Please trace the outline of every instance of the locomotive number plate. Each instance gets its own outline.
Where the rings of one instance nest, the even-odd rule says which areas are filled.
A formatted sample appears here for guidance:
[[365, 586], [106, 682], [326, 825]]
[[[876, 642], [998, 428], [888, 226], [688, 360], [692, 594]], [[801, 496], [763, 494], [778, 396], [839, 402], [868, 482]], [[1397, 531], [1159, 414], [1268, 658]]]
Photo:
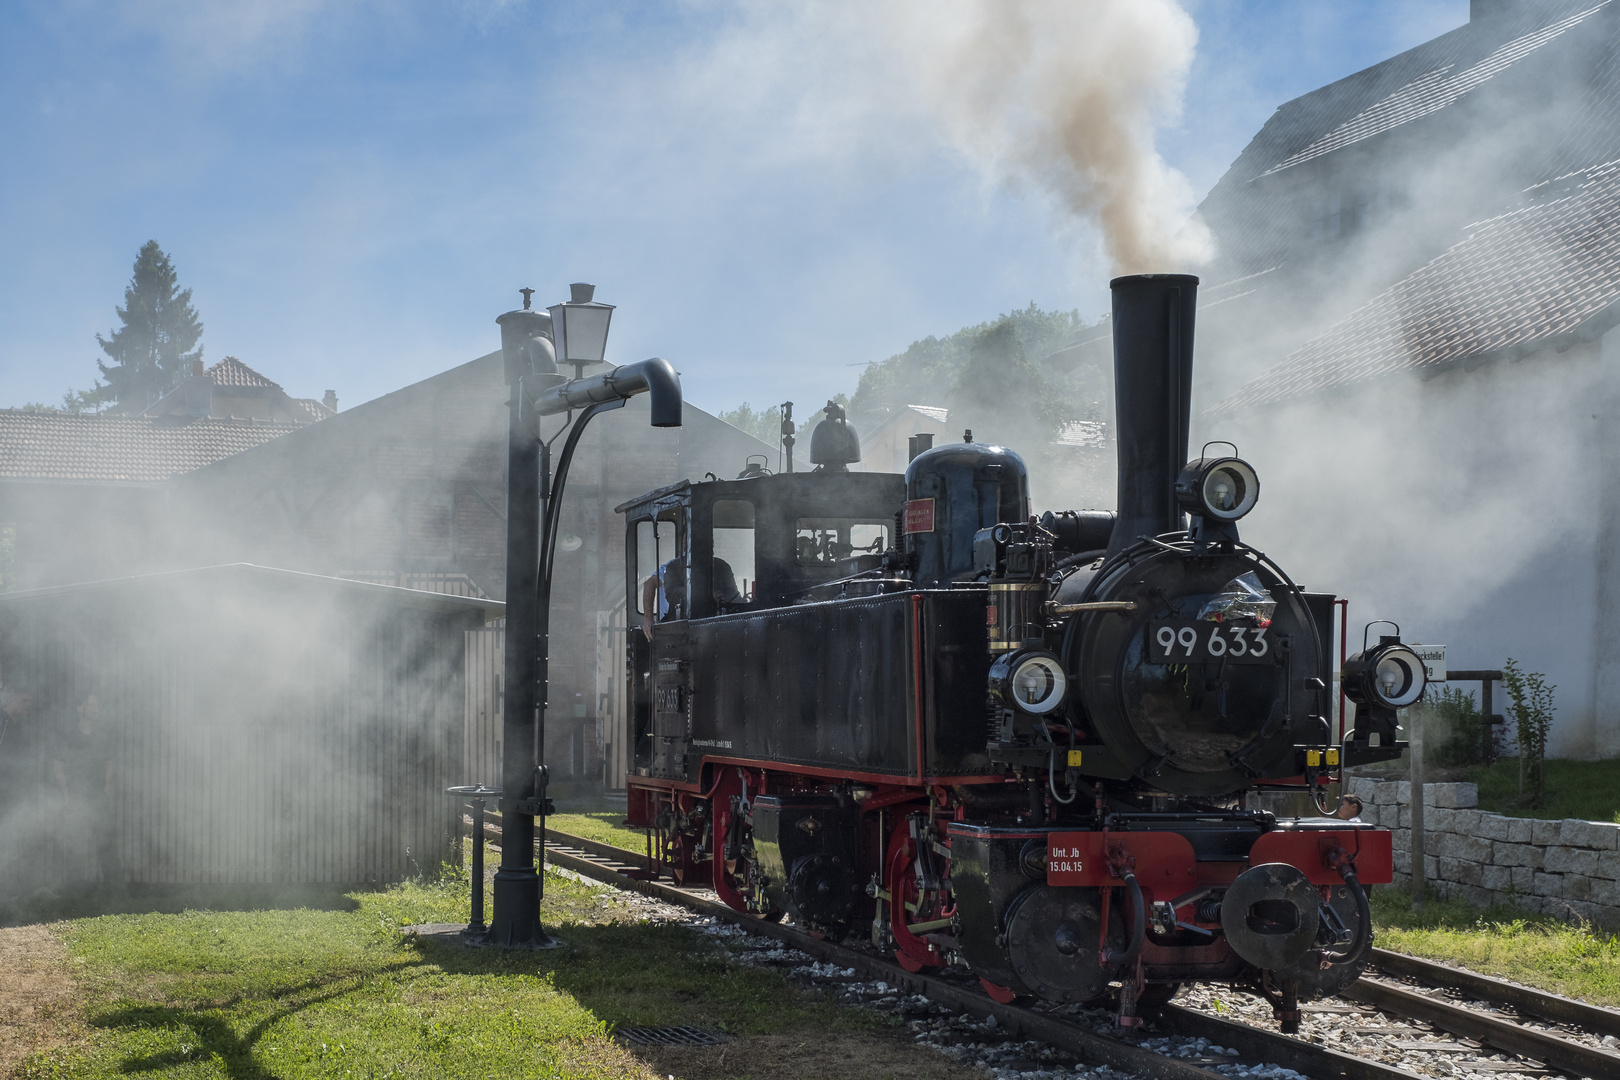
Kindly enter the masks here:
[[1148, 626], [1148, 650], [1150, 662], [1157, 664], [1217, 663], [1254, 664], [1274, 664], [1276, 659], [1268, 628], [1195, 620], [1157, 620]]

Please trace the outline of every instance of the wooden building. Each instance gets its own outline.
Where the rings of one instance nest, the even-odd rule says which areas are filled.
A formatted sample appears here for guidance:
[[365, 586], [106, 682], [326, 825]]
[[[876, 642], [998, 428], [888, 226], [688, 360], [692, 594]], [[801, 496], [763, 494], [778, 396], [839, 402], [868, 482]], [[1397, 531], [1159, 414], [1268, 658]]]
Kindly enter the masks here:
[[243, 565], [230, 565], [0, 595], [0, 671], [5, 688], [0, 747], [0, 900], [59, 884], [99, 879], [110, 884], [360, 883], [393, 881], [437, 865], [450, 853], [457, 816], [444, 787], [462, 780], [466, 636], [502, 611], [499, 603]]
[[[208, 562], [248, 561], [347, 578], [504, 599], [507, 393], [498, 351], [180, 477], [170, 484], [163, 519], [155, 525], [148, 565], [162, 565], [177, 552]], [[737, 475], [751, 454], [767, 454], [773, 449], [688, 403], [680, 429], [652, 429], [645, 396], [593, 421], [581, 441], [565, 490], [553, 597], [551, 682], [546, 751], [554, 779], [622, 787], [622, 769], [608, 761], [612, 746], [622, 745], [623, 712], [617, 708], [623, 649], [614, 657], [606, 643], [624, 628], [624, 525], [612, 507], [634, 496], [681, 479]], [[484, 757], [492, 760], [499, 715], [500, 630], [494, 629], [471, 653], [481, 659], [468, 714], [469, 730], [483, 731]]]
[[[231, 358], [193, 378], [142, 416], [74, 416], [0, 411], [0, 525], [14, 528], [17, 556], [13, 585], [24, 589], [239, 562], [447, 594], [501, 600], [504, 594], [507, 392], [497, 352], [339, 413], [319, 401], [291, 398], [271, 381]], [[553, 603], [553, 641], [547, 754], [556, 778], [622, 785], [622, 771], [604, 764], [623, 719], [614, 709], [623, 663], [605, 654], [603, 641], [623, 632], [623, 526], [611, 507], [654, 488], [707, 473], [736, 475], [750, 454], [770, 454], [774, 448], [688, 404], [681, 429], [651, 429], [644, 397], [594, 421], [582, 441], [566, 488]], [[498, 729], [500, 630], [492, 627], [473, 652], [480, 660], [468, 705], [469, 731]]]

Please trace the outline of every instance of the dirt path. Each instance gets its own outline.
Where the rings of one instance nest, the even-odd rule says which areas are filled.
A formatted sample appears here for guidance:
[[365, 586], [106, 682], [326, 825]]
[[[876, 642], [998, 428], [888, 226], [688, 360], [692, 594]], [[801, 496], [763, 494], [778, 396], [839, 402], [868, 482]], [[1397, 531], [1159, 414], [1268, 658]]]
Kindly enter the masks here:
[[0, 928], [0, 1077], [10, 1077], [21, 1061], [30, 1054], [70, 1040], [74, 1021], [75, 989], [67, 968], [65, 951], [60, 941], [43, 926], [33, 925]]
[[865, 1035], [829, 1035], [811, 1040], [798, 1036], [756, 1036], [717, 1046], [669, 1048], [655, 1050], [637, 1049], [637, 1056], [650, 1063], [656, 1075], [671, 1075], [686, 1080], [734, 1080], [740, 1076], [755, 1080], [802, 1080], [807, 1077], [832, 1080], [986, 1080], [987, 1070], [965, 1067], [928, 1048], [918, 1046], [902, 1033], [875, 1031]]

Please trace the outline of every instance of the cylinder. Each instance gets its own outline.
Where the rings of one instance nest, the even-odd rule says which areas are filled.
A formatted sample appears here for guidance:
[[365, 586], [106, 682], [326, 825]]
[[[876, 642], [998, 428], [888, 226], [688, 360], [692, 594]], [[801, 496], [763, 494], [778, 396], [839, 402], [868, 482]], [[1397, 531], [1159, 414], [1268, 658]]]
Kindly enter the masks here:
[[1182, 515], [1173, 492], [1176, 475], [1187, 461], [1197, 276], [1158, 274], [1121, 277], [1111, 281], [1116, 394], [1116, 438], [1118, 458], [1118, 517], [1111, 535], [1107, 554], [1113, 555], [1142, 537], [1183, 529]]

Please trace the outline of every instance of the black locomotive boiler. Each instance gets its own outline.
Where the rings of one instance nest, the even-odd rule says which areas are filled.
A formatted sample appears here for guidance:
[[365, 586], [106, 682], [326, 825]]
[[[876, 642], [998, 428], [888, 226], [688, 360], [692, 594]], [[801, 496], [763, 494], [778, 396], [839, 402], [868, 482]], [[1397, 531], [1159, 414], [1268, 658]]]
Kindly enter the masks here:
[[812, 471], [677, 484], [626, 503], [628, 598], [639, 619], [628, 637], [634, 764], [628, 780], [630, 823], [655, 831], [659, 855], [680, 880], [709, 883], [732, 908], [796, 920], [827, 937], [868, 936], [910, 969], [965, 965], [1002, 1001], [1021, 994], [1065, 1003], [1114, 999], [1121, 1024], [1196, 979], [1239, 982], [1267, 993], [1286, 1029], [1297, 1025], [1299, 1001], [1336, 992], [1357, 977], [1373, 938], [1364, 886], [1392, 880], [1390, 833], [1333, 816], [1282, 818], [1251, 805], [1259, 789], [1307, 791], [1318, 800], [1345, 765], [1397, 756], [1396, 710], [1422, 696], [1424, 667], [1396, 635], [1344, 664], [1345, 689], [1357, 708], [1347, 730], [1332, 721], [1334, 596], [1304, 591], [1274, 562], [1239, 539], [1237, 524], [1257, 503], [1258, 475], [1236, 455], [1187, 457], [1196, 277], [1146, 274], [1112, 282], [1119, 469], [1118, 510], [1030, 514], [1026, 465], [1013, 450], [967, 441], [917, 453], [904, 475], [847, 471], [859, 458], [858, 437], [835, 405], [812, 434]]

